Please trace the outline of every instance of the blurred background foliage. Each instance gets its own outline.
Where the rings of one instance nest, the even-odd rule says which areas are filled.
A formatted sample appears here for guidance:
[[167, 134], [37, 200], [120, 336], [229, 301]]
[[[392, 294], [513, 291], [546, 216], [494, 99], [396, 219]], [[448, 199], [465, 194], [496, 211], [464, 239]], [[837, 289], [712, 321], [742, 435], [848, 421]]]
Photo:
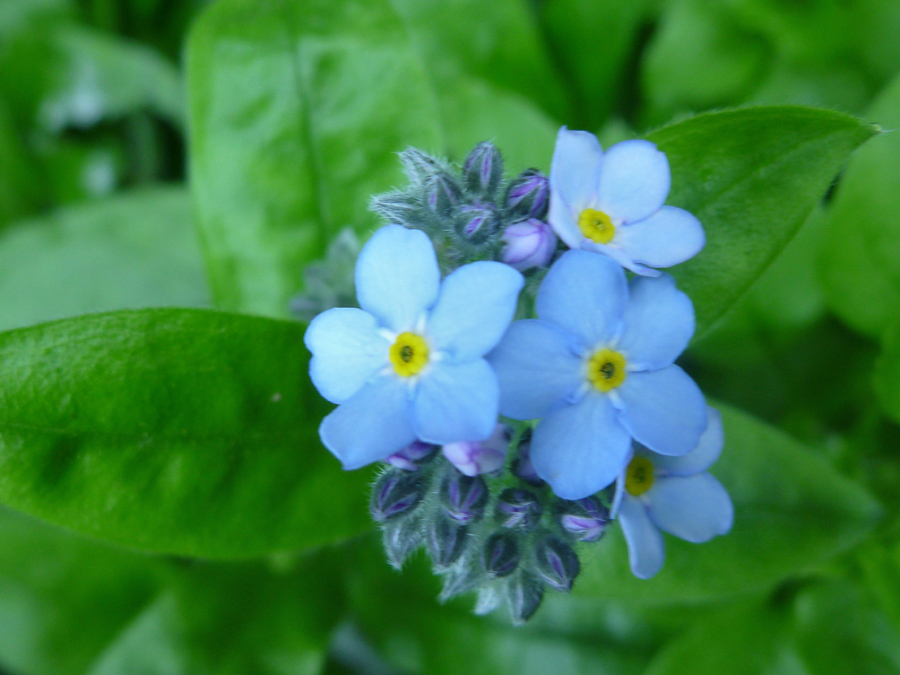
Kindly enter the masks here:
[[[215, 307], [285, 317], [306, 263], [323, 257], [328, 241], [348, 223], [364, 234], [377, 224], [365, 208], [369, 196], [401, 181], [395, 153], [411, 144], [460, 160], [474, 143], [493, 138], [513, 172], [534, 165], [547, 170], [558, 125], [595, 131], [605, 144], [646, 133], [669, 120], [712, 109], [749, 104], [801, 104], [838, 109], [893, 130], [900, 127], [900, 0], [12, 0], [0, 0], [0, 330], [97, 311], [149, 307]], [[467, 601], [438, 605], [436, 582], [420, 561], [399, 575], [387, 567], [375, 536], [365, 535], [340, 546], [230, 562], [156, 555], [91, 540], [0, 506], [0, 671], [5, 675], [114, 675], [480, 673], [766, 673], [793, 674], [900, 673], [900, 135], [884, 132], [859, 149], [799, 233], [714, 330], [690, 349], [686, 365], [709, 396], [779, 428], [770, 429], [742, 413], [727, 412], [741, 440], [728, 445], [716, 471], [736, 500], [735, 532], [701, 548], [669, 540], [669, 567], [651, 583], [629, 578], [621, 535], [614, 530], [569, 597], [552, 597], [527, 627], [513, 629], [503, 616], [474, 617]]]

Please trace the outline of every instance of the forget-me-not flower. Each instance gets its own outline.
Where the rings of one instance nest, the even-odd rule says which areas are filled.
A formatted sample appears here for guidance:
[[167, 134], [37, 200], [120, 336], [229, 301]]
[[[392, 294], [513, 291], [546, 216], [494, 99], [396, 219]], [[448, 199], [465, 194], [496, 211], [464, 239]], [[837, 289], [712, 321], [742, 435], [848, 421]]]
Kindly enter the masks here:
[[542, 419], [535, 428], [531, 444], [531, 460], [539, 476], [563, 499], [578, 500], [610, 485], [621, 473], [630, 454], [633, 438], [661, 455], [682, 456], [695, 447], [708, 422], [704, 396], [691, 378], [673, 363], [687, 345], [695, 329], [693, 304], [669, 276], [637, 277], [629, 283], [622, 268], [610, 258], [583, 251], [568, 251], [554, 264], [543, 281], [536, 298], [537, 319], [515, 321], [489, 357], [500, 382], [500, 413], [518, 420]]
[[719, 411], [709, 408], [709, 423], [696, 448], [682, 457], [665, 457], [637, 445], [633, 456], [617, 484], [618, 517], [628, 546], [630, 566], [635, 576], [646, 579], [654, 576], [662, 567], [665, 555], [664, 543], [661, 530], [692, 543], [701, 543], [728, 532], [733, 524], [733, 507], [730, 497], [718, 480], [705, 471], [719, 458], [723, 444], [723, 430]]
[[425, 233], [390, 224], [378, 230], [360, 252], [355, 271], [357, 298], [361, 308], [335, 308], [322, 313], [309, 324], [304, 341], [313, 355], [310, 364], [311, 379], [321, 395], [340, 406], [324, 419], [319, 429], [322, 442], [342, 462], [345, 469], [355, 469], [378, 460], [385, 459], [416, 440], [437, 444], [486, 439], [493, 433], [497, 420], [499, 391], [496, 376], [483, 356], [498, 343], [514, 315], [518, 294], [524, 282], [521, 274], [503, 263], [482, 261], [460, 267], [442, 281], [433, 245]]
[[698, 219], [683, 209], [664, 205], [670, 189], [670, 172], [667, 157], [647, 140], [627, 140], [614, 145], [604, 153], [595, 135], [584, 131], [571, 131], [563, 126], [559, 131], [552, 161], [550, 177], [551, 194], [548, 221], [563, 241], [572, 249], [583, 249], [607, 255], [636, 274], [654, 276], [659, 273], [654, 268], [664, 268], [686, 261], [698, 253], [705, 244], [704, 231]]

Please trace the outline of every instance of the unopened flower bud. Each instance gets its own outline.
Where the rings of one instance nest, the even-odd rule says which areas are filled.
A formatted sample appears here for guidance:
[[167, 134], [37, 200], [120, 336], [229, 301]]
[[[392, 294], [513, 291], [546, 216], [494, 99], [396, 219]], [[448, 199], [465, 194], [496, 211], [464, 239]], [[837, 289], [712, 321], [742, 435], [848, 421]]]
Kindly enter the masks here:
[[410, 147], [403, 151], [399, 155], [400, 161], [404, 172], [414, 186], [426, 184], [432, 176], [439, 172], [443, 171], [442, 163], [435, 158], [415, 148]]
[[425, 492], [423, 483], [417, 474], [392, 469], [387, 471], [378, 478], [374, 487], [370, 504], [370, 511], [373, 519], [379, 522], [384, 522], [414, 509], [421, 501]]
[[460, 236], [476, 244], [484, 243], [494, 232], [496, 228], [496, 215], [494, 210], [489, 206], [481, 204], [467, 204], [459, 208], [456, 219], [457, 227]]
[[386, 458], [385, 461], [397, 468], [407, 471], [416, 471], [420, 463], [431, 455], [436, 450], [437, 446], [419, 441], [416, 441], [394, 454]]
[[537, 610], [540, 605], [544, 595], [544, 585], [542, 581], [529, 573], [520, 573], [510, 584], [508, 590], [508, 600], [513, 621], [517, 626], [525, 623]]
[[486, 540], [482, 553], [482, 561], [487, 574], [497, 578], [507, 576], [515, 570], [520, 560], [520, 554], [518, 540], [514, 535], [502, 532], [493, 534]]
[[460, 474], [453, 469], [450, 474], [444, 481], [441, 488], [440, 497], [446, 513], [449, 517], [458, 523], [463, 524], [479, 521], [483, 515], [489, 496], [487, 485], [480, 476], [471, 477]]
[[512, 529], [516, 528], [527, 529], [533, 528], [540, 519], [543, 509], [536, 495], [529, 491], [518, 489], [510, 488], [503, 491], [500, 496], [496, 508], [496, 514], [498, 519], [504, 527]]
[[532, 268], [545, 266], [550, 262], [557, 248], [557, 236], [551, 227], [545, 222], [532, 218], [510, 225], [503, 233], [502, 238], [505, 244], [501, 256], [502, 261], [520, 271], [525, 271]]
[[412, 195], [401, 192], [394, 192], [376, 196], [371, 202], [370, 209], [389, 222], [404, 225], [419, 220], [422, 209], [421, 203]]
[[530, 218], [543, 219], [546, 215], [549, 203], [549, 182], [547, 177], [536, 169], [528, 169], [517, 177], [509, 184], [504, 201], [506, 207], [512, 216], [520, 216], [524, 218]]
[[580, 541], [591, 542], [599, 540], [605, 532], [610, 519], [609, 510], [593, 497], [588, 497], [575, 501], [565, 502], [561, 510], [560, 523], [564, 529], [577, 537]]
[[539, 477], [534, 467], [530, 457], [530, 440], [526, 440], [519, 445], [518, 453], [512, 463], [512, 470], [515, 475], [524, 481], [536, 487], [543, 485], [544, 481]]
[[467, 157], [463, 166], [463, 172], [465, 187], [469, 190], [481, 193], [492, 198], [498, 187], [503, 173], [503, 161], [500, 153], [492, 142], [483, 142], [474, 148]]
[[441, 568], [449, 567], [459, 559], [465, 550], [468, 539], [468, 526], [459, 524], [451, 519], [440, 517], [435, 518], [428, 531], [428, 549], [434, 565]]
[[446, 444], [442, 446], [442, 453], [461, 473], [470, 476], [493, 472], [501, 468], [504, 464], [509, 442], [509, 427], [503, 424], [497, 424], [491, 436], [484, 441], [462, 442]]
[[573, 583], [580, 571], [580, 562], [576, 553], [569, 545], [553, 537], [546, 537], [537, 544], [535, 550], [536, 570], [545, 583], [561, 591], [566, 592], [570, 590]]
[[435, 215], [446, 217], [450, 215], [451, 210], [459, 204], [462, 192], [460, 187], [454, 178], [448, 174], [444, 173], [439, 173], [434, 176], [430, 182], [427, 190], [425, 199], [428, 207]]
[[408, 556], [422, 543], [422, 523], [419, 514], [414, 514], [407, 518], [400, 518], [386, 522], [383, 526], [383, 544], [389, 563], [395, 568], [399, 570]]

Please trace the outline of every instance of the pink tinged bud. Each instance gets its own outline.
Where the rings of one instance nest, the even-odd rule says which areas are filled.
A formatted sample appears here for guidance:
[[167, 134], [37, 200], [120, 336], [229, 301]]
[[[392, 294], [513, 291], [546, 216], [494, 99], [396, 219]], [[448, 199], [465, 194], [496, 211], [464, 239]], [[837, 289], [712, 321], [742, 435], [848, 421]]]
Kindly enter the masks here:
[[416, 471], [418, 468], [417, 463], [426, 458], [435, 450], [435, 446], [420, 441], [416, 441], [394, 454], [386, 458], [385, 461], [398, 468], [407, 471]]
[[531, 268], [545, 266], [550, 262], [557, 248], [557, 236], [547, 223], [533, 218], [511, 225], [503, 232], [503, 239], [506, 244], [501, 255], [501, 261], [520, 271], [525, 271]]
[[501, 468], [504, 464], [509, 441], [509, 431], [505, 424], [497, 424], [493, 433], [488, 439], [481, 441], [451, 443], [442, 446], [442, 451], [445, 457], [464, 475], [471, 476], [492, 472]]

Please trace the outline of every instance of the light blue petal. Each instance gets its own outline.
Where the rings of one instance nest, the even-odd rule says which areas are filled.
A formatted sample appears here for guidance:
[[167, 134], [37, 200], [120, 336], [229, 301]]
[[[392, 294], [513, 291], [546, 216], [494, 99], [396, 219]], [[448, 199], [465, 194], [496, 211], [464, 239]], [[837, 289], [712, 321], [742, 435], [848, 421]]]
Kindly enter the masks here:
[[655, 277], [661, 274], [659, 271], [636, 262], [629, 257], [628, 253], [617, 246], [610, 244], [601, 244], [585, 239], [581, 244], [580, 248], [606, 255], [613, 259], [626, 269], [636, 274], [644, 276]]
[[538, 317], [575, 335], [586, 349], [611, 342], [620, 332], [628, 295], [627, 281], [623, 269], [612, 259], [586, 251], [574, 250], [565, 253], [552, 267], [542, 283], [537, 295], [536, 309]]
[[540, 418], [557, 402], [568, 398], [576, 393], [583, 381], [582, 368], [584, 363], [572, 350], [573, 337], [557, 327], [539, 320], [530, 319], [513, 322], [498, 346], [487, 358], [497, 375], [500, 389], [500, 413], [514, 419], [524, 420]]
[[549, 178], [550, 185], [572, 210], [579, 212], [587, 206], [595, 202], [597, 195], [597, 187], [603, 161], [603, 151], [596, 136], [586, 131], [570, 131], [564, 126], [559, 130], [551, 164], [551, 170]]
[[623, 408], [622, 421], [635, 439], [651, 450], [660, 454], [676, 456], [684, 455], [697, 446], [701, 435], [707, 425], [707, 407], [702, 393], [694, 381], [678, 366], [672, 365], [657, 371], [629, 373], [620, 387], [614, 391], [620, 398]]
[[551, 186], [550, 197], [550, 202], [547, 221], [563, 242], [568, 246], [575, 249], [580, 248], [582, 243], [585, 239], [574, 220], [572, 209], [567, 205], [557, 190]]
[[360, 307], [375, 316], [381, 325], [398, 333], [412, 329], [422, 313], [431, 307], [437, 298], [440, 281], [440, 273], [433, 246], [427, 235], [420, 230], [410, 230], [397, 225], [389, 225], [379, 229], [365, 245], [359, 255], [355, 273], [357, 296]]
[[491, 435], [497, 422], [499, 393], [496, 375], [484, 359], [477, 359], [466, 363], [457, 364], [445, 362], [434, 363], [420, 379], [413, 403], [415, 429], [419, 439], [436, 444], [484, 440]]
[[642, 579], [649, 579], [659, 572], [663, 565], [665, 557], [664, 541], [661, 533], [651, 521], [643, 504], [632, 496], [626, 494], [621, 504], [618, 517], [628, 546], [630, 567], [634, 575]]
[[437, 302], [426, 324], [426, 333], [431, 340], [435, 349], [448, 352], [448, 357], [454, 361], [465, 361], [480, 357], [496, 346], [508, 327], [515, 313], [519, 293], [524, 283], [523, 275], [508, 265], [497, 262], [480, 261], [463, 266], [447, 276], [441, 287]]
[[669, 274], [654, 278], [640, 277], [633, 278], [629, 284], [629, 301], [625, 311], [623, 332], [616, 348], [625, 355], [629, 368], [637, 370], [655, 370], [671, 365], [687, 346], [695, 331], [695, 320], [693, 304], [688, 296], [676, 288], [675, 280]]
[[615, 220], [631, 223], [647, 218], [654, 213], [664, 204], [670, 189], [670, 171], [666, 155], [659, 151], [653, 143], [645, 140], [628, 140], [609, 147], [603, 159], [603, 165], [598, 187], [599, 207]]
[[692, 543], [701, 543], [728, 532], [732, 528], [734, 514], [732, 502], [724, 487], [710, 473], [700, 473], [693, 476], [660, 478], [644, 496], [650, 518], [662, 530]]
[[333, 403], [341, 403], [352, 396], [382, 368], [387, 365], [389, 345], [387, 339], [378, 333], [378, 324], [374, 317], [363, 310], [352, 308], [334, 308], [317, 316], [309, 325], [304, 336], [304, 342], [313, 355], [309, 366], [311, 380], [323, 397]]
[[320, 436], [324, 445], [339, 459], [347, 470], [355, 469], [386, 458], [417, 439], [411, 421], [411, 406], [408, 386], [395, 376], [380, 376], [368, 383], [353, 396], [324, 418], [319, 429]]
[[531, 446], [531, 459], [538, 475], [550, 485], [556, 495], [564, 499], [573, 500], [584, 498], [610, 485], [622, 473], [631, 449], [631, 439], [617, 418], [617, 413], [606, 395], [588, 394], [579, 402], [573, 405], [562, 405], [538, 423], [533, 435]]
[[705, 233], [699, 220], [687, 211], [673, 206], [664, 206], [648, 218], [619, 228], [614, 240], [633, 260], [650, 266], [663, 268], [678, 264], [690, 259], [702, 250], [705, 244]]
[[680, 457], [663, 456], [654, 453], [651, 457], [655, 468], [660, 475], [681, 476], [690, 476], [706, 470], [717, 461], [721, 453], [724, 442], [723, 429], [720, 412], [708, 406], [707, 411], [708, 424], [706, 429], [701, 436], [697, 446], [687, 454]]

